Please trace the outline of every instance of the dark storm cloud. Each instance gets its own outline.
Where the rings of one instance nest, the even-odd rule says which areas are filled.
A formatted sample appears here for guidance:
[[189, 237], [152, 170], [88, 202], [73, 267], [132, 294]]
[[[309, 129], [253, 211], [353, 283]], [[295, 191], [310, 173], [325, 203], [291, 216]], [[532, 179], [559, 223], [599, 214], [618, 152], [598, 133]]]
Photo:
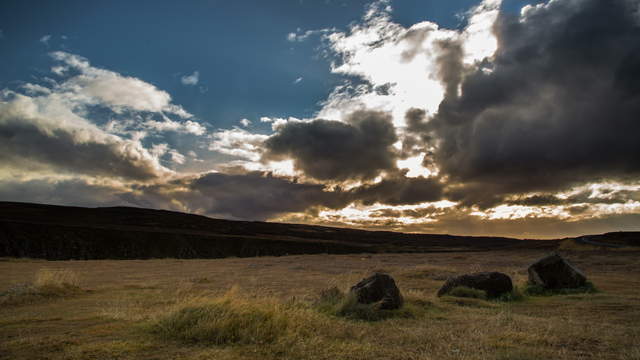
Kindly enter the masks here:
[[353, 199], [365, 205], [371, 205], [376, 203], [388, 205], [395, 205], [416, 204], [441, 200], [443, 192], [443, 185], [437, 179], [420, 177], [412, 178], [408, 178], [400, 174], [383, 180], [375, 184], [369, 185], [365, 185], [349, 191]]
[[307, 211], [317, 207], [335, 209], [343, 208], [353, 201], [367, 205], [377, 203], [391, 205], [413, 204], [440, 200], [442, 195], [442, 185], [433, 179], [423, 178], [406, 178], [399, 175], [372, 185], [364, 185], [347, 191], [337, 188], [330, 191], [323, 185], [297, 183], [288, 179], [276, 177], [260, 172], [251, 172], [243, 174], [210, 173], [190, 180], [185, 184], [190, 190], [183, 199], [195, 211], [206, 214], [244, 219], [263, 220], [287, 213]]
[[117, 177], [136, 180], [149, 180], [168, 173], [139, 143], [108, 134], [85, 120], [67, 111], [60, 110], [60, 104], [43, 102], [19, 94], [10, 99], [0, 99], [0, 167], [7, 167], [26, 172], [33, 170], [53, 170], [57, 172], [110, 177]]
[[445, 85], [445, 96], [446, 98], [458, 96], [458, 88], [463, 76], [464, 68], [462, 60], [464, 53], [461, 42], [454, 40], [443, 40], [436, 43], [437, 49], [439, 54], [436, 59], [436, 63], [438, 68], [438, 76]]
[[0, 180], [0, 200], [5, 201], [28, 202], [62, 205], [87, 206], [87, 207], [102, 206], [132, 205], [134, 204], [124, 201], [121, 196], [121, 190], [105, 185], [99, 185], [91, 184], [82, 179], [53, 180], [41, 179], [22, 181]]
[[411, 108], [405, 113], [406, 131], [402, 140], [402, 153], [401, 157], [405, 158], [421, 154], [422, 153], [426, 153], [425, 159], [428, 163], [430, 158], [431, 160], [433, 154], [426, 148], [425, 144], [431, 142], [432, 138], [429, 133], [429, 126], [427, 120], [427, 115], [425, 110], [416, 108]]
[[248, 220], [265, 220], [285, 213], [304, 211], [317, 206], [336, 209], [346, 206], [350, 200], [348, 195], [342, 192], [327, 192], [322, 185], [302, 184], [256, 172], [233, 175], [219, 173], [210, 173], [192, 177], [187, 177], [167, 182], [149, 185], [141, 184], [94, 184], [78, 178], [61, 180], [49, 179], [40, 179], [29, 181], [18, 181], [0, 180], [0, 199], [7, 201], [35, 202], [65, 205], [94, 206], [111, 206], [120, 205], [193, 212], [209, 216]]
[[310, 122], [290, 122], [278, 129], [276, 134], [272, 136], [264, 143], [266, 151], [264, 158], [268, 160], [293, 159], [295, 168], [302, 171], [308, 176], [321, 180], [373, 179], [382, 171], [395, 169], [395, 162], [397, 155], [392, 146], [397, 140], [390, 114], [374, 111], [357, 111], [350, 115], [345, 122], [318, 119]]
[[544, 194], [540, 195], [535, 195], [527, 197], [507, 201], [507, 204], [512, 205], [534, 206], [555, 205], [562, 205], [567, 204], [567, 199], [560, 198], [555, 195], [551, 194]]
[[438, 144], [434, 159], [452, 184], [461, 184], [449, 192], [452, 197], [467, 203], [477, 202], [489, 205], [500, 201], [501, 194], [535, 191], [553, 191], [583, 182], [637, 177], [640, 172], [640, 120], [640, 86], [637, 78], [640, 73], [640, 31], [637, 0], [590, 0], [574, 1], [566, 0], [552, 2], [529, 10], [523, 19], [503, 14], [494, 27], [500, 45], [493, 64], [478, 66], [477, 70], [463, 74], [460, 53], [454, 43], [443, 47], [443, 55], [439, 58], [441, 79], [446, 83], [446, 95], [437, 113], [429, 122], [430, 133]]
[[415, 56], [424, 50], [422, 45], [427, 38], [434, 29], [430, 27], [429, 28], [411, 29], [405, 33], [403, 37], [398, 41], [403, 41], [407, 44], [407, 48], [401, 54], [401, 58], [403, 62], [409, 62], [413, 60]]
[[0, 162], [13, 167], [22, 168], [28, 167], [37, 168], [41, 166], [82, 174], [114, 177], [120, 177], [139, 180], [147, 180], [159, 176], [158, 165], [136, 148], [133, 143], [128, 144], [124, 141], [96, 141], [92, 138], [87, 141], [80, 139], [78, 134], [66, 129], [45, 130], [32, 123], [17, 121], [1, 121], [0, 126]]
[[237, 175], [230, 175], [219, 173], [213, 173], [207, 174], [193, 180], [188, 186], [192, 192], [189, 196], [193, 206], [197, 206], [199, 211], [206, 214], [230, 216], [234, 218], [260, 220], [266, 219], [289, 212], [297, 212], [304, 211], [311, 207], [318, 206], [333, 208], [341, 208], [348, 204], [348, 200], [342, 192], [328, 192], [323, 185], [297, 183], [258, 172], [252, 172], [247, 174]]
[[426, 121], [426, 110], [416, 108], [412, 108], [407, 111], [405, 115], [405, 119], [407, 126], [407, 130], [412, 133], [422, 133], [429, 130], [428, 125]]

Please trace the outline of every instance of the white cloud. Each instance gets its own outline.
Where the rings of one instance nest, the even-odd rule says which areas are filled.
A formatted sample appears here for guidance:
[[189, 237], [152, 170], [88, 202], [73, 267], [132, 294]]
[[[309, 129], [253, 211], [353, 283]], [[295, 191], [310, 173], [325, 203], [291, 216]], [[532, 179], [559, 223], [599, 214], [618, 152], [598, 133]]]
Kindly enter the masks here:
[[169, 145], [166, 143], [162, 143], [158, 144], [153, 144], [148, 152], [156, 158], [160, 158], [164, 155], [169, 151]]
[[503, 0], [485, 0], [479, 5], [471, 10], [468, 15], [469, 18], [467, 27], [461, 35], [463, 42], [465, 53], [464, 61], [468, 64], [472, 64], [487, 57], [491, 57], [495, 52], [497, 48], [497, 40], [493, 33], [493, 26], [499, 14], [501, 4]]
[[199, 71], [194, 71], [194, 73], [190, 75], [186, 75], [181, 77], [181, 81], [183, 85], [190, 86], [194, 86], [198, 84], [199, 80], [199, 75], [200, 77]]
[[165, 118], [164, 121], [159, 121], [151, 119], [148, 120], [143, 123], [144, 128], [161, 132], [170, 131], [179, 133], [183, 133], [196, 135], [200, 136], [206, 134], [206, 128], [202, 125], [194, 121], [188, 120], [184, 122], [180, 122]]
[[[0, 91], [0, 134], [12, 134], [10, 138], [0, 139], [0, 177], [30, 174], [41, 176], [60, 174], [146, 181], [178, 175], [162, 164], [160, 159], [176, 164], [184, 164], [187, 158], [182, 154], [207, 145], [206, 127], [180, 106], [172, 103], [169, 94], [142, 80], [92, 66], [88, 60], [80, 56], [64, 52], [54, 52], [50, 54], [56, 64], [51, 70], [60, 77], [56, 80], [45, 77], [36, 81], [19, 85], [17, 91], [6, 89]], [[190, 136], [189, 141], [185, 141], [184, 135]]]
[[293, 84], [297, 84], [301, 82], [303, 79], [303, 77], [299, 77], [295, 79], [293, 83]]
[[33, 97], [22, 95], [5, 90], [0, 99], [0, 141], [0, 156], [3, 169], [0, 173], [9, 174], [14, 170], [24, 173], [49, 169], [56, 173], [65, 172], [88, 175], [137, 179], [150, 179], [171, 174], [172, 172], [160, 165], [156, 158], [135, 139], [125, 139], [107, 132], [76, 113], [74, 107], [63, 97], [55, 93]]
[[51, 67], [51, 71], [55, 74], [59, 76], [64, 76], [66, 71], [68, 70], [68, 67], [57, 65], [59, 66], [55, 66]]
[[25, 91], [26, 93], [30, 95], [49, 94], [51, 93], [51, 90], [48, 88], [37, 84], [27, 83], [21, 86]]
[[313, 30], [309, 30], [302, 32], [299, 27], [296, 32], [292, 32], [287, 35], [287, 40], [291, 42], [302, 42], [308, 39], [309, 37], [317, 35], [323, 35], [337, 30], [334, 28], [329, 28]]
[[39, 41], [48, 46], [49, 44], [49, 42], [52, 37], [50, 34], [49, 34], [42, 36], [39, 40]]
[[194, 121], [188, 120], [184, 123], [184, 127], [186, 131], [187, 132], [196, 135], [200, 136], [205, 134], [206, 132], [206, 128], [202, 125], [201, 124]]
[[186, 157], [175, 149], [171, 149], [169, 152], [170, 157], [172, 162], [173, 162], [180, 165], [185, 163], [186, 159]]
[[435, 23], [424, 21], [407, 28], [391, 20], [391, 8], [388, 1], [379, 1], [371, 4], [361, 23], [353, 25], [349, 32], [335, 32], [325, 35], [328, 41], [329, 49], [338, 59], [332, 63], [332, 73], [360, 78], [360, 82], [345, 81], [343, 85], [336, 87], [325, 102], [318, 116], [324, 118], [340, 120], [353, 111], [365, 108], [391, 112], [397, 126], [404, 126], [404, 115], [409, 108], [420, 108], [432, 114], [436, 111], [444, 96], [444, 89], [439, 79], [437, 61], [440, 53], [439, 44], [447, 40], [460, 42], [465, 52], [465, 61], [470, 64], [494, 53], [497, 46], [496, 40], [491, 28], [498, 14], [501, 0], [485, 0], [467, 14], [469, 20], [467, 28], [460, 31], [441, 28]]
[[51, 68], [53, 72], [59, 75], [66, 75], [71, 67], [80, 73], [66, 80], [57, 87], [56, 91], [65, 94], [76, 102], [91, 105], [102, 105], [108, 107], [115, 112], [120, 113], [126, 110], [170, 113], [185, 118], [193, 116], [180, 106], [171, 103], [171, 96], [166, 92], [158, 89], [153, 85], [137, 78], [124, 76], [111, 71], [91, 66], [88, 60], [80, 56], [64, 52], [59, 51], [51, 53], [51, 57], [63, 64]]
[[260, 159], [262, 152], [262, 144], [268, 137], [267, 135], [255, 134], [249, 132], [243, 129], [237, 128], [232, 128], [234, 129], [221, 130], [212, 134], [212, 141], [209, 147], [209, 150], [246, 159], [253, 161], [257, 161]]
[[240, 120], [240, 124], [244, 127], [248, 127], [251, 123], [251, 121], [245, 118], [244, 118]]

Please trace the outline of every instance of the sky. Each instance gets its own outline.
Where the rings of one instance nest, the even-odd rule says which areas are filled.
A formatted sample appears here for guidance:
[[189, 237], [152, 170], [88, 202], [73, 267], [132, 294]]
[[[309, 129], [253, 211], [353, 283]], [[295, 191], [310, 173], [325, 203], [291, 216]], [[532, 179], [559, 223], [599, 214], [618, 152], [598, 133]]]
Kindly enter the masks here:
[[640, 230], [640, 121], [640, 0], [482, 0], [409, 0], [143, 1], [111, 1], [107, 2], [6, 0], [0, 3], [0, 200], [84, 206], [134, 206], [190, 212], [218, 218], [288, 222], [395, 231], [550, 238], [614, 231]]

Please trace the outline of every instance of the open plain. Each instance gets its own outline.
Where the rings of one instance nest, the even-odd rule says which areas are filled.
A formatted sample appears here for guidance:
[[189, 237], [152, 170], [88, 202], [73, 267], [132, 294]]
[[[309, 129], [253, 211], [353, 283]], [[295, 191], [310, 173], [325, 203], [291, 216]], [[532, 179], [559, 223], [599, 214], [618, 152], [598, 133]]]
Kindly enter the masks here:
[[[562, 251], [562, 255], [583, 271], [598, 289], [597, 293], [544, 296], [526, 296], [508, 301], [490, 301], [470, 298], [436, 297], [435, 293], [448, 276], [479, 271], [500, 271], [510, 275], [521, 290], [527, 279], [526, 266], [547, 253], [548, 249], [523, 250], [410, 254], [305, 255], [249, 258], [57, 261], [5, 258], [0, 263], [0, 336], [0, 359], [515, 359], [640, 359], [640, 252], [631, 250]], [[356, 319], [322, 312], [317, 305], [321, 291], [335, 286], [343, 292], [372, 271], [385, 271], [393, 276], [405, 298], [405, 310], [376, 321]], [[73, 275], [73, 289], [67, 292], [24, 295], [18, 290], [36, 283], [43, 273]], [[214, 326], [200, 322], [210, 316], [211, 305], [220, 311], [228, 322]], [[232, 331], [233, 336], [221, 337], [221, 332]], [[195, 319], [184, 316], [193, 312]]]

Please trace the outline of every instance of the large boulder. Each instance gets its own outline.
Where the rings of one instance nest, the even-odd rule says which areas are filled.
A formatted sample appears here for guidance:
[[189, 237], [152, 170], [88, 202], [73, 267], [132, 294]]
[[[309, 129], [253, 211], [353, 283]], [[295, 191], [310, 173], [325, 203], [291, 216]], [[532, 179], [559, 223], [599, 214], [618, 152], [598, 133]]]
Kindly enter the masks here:
[[587, 279], [583, 273], [572, 265], [560, 255], [555, 253], [540, 259], [528, 267], [529, 283], [540, 286], [544, 288], [551, 289], [578, 288], [585, 286]]
[[499, 296], [504, 293], [508, 293], [513, 290], [513, 286], [511, 278], [505, 274], [497, 272], [481, 272], [479, 273], [467, 274], [455, 277], [449, 278], [440, 289], [437, 294], [439, 297], [447, 294], [454, 288], [463, 286], [466, 287], [485, 291], [488, 298], [494, 298]]
[[355, 294], [358, 302], [364, 304], [378, 303], [379, 308], [386, 310], [397, 309], [401, 307], [403, 303], [403, 298], [394, 280], [390, 275], [383, 273], [374, 273], [373, 275], [362, 280], [351, 288], [351, 293]]

